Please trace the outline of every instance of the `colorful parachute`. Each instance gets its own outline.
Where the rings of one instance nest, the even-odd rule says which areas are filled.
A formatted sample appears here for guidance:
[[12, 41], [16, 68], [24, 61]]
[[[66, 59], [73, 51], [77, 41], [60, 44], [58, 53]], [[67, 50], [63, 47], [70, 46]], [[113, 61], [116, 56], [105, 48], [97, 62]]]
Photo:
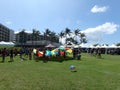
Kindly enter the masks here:
[[52, 54], [50, 50], [46, 50], [45, 56], [46, 55], [47, 56], [51, 56]]
[[40, 57], [44, 56], [43, 55], [43, 52], [39, 51], [38, 51], [37, 55]]
[[[62, 57], [65, 53], [70, 54], [72, 53], [72, 49], [68, 48], [58, 48], [54, 49], [52, 51], [48, 50], [45, 51], [45, 57], [46, 56], [51, 56], [62, 55]], [[44, 52], [40, 51], [38, 51], [38, 53], [37, 50], [35, 49], [33, 49], [33, 51], [36, 55], [36, 52], [37, 52], [37, 54], [39, 57], [42, 57], [44, 53]]]

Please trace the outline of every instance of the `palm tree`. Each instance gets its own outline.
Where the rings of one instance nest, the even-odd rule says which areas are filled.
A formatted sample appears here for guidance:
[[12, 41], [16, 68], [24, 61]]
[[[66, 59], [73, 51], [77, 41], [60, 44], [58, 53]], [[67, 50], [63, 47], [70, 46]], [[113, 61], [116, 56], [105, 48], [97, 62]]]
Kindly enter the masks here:
[[68, 27], [67, 29], [66, 27], [65, 32], [66, 37], [67, 35], [70, 36], [71, 32], [71, 31]]
[[[58, 34], [59, 36], [59, 40], [65, 37], [65, 33], [62, 31]], [[62, 44], [61, 41], [60, 43]]]
[[47, 28], [44, 33], [44, 39], [47, 40], [49, 39], [49, 34], [50, 36], [51, 31]]
[[74, 30], [74, 34], [76, 35], [80, 34], [80, 30], [79, 29], [75, 29], [77, 30]]
[[78, 44], [78, 41], [71, 37], [66, 39], [67, 41], [67, 42], [71, 43]]
[[[81, 43], [87, 43], [86, 37], [84, 33], [80, 32], [80, 30], [79, 29], [77, 29], [74, 31], [74, 39], [77, 41], [78, 38], [79, 38], [79, 44], [81, 44]], [[79, 37], [77, 38], [77, 37]]]
[[36, 44], [34, 43], [33, 42], [36, 41], [40, 40], [40, 31], [39, 31], [35, 29], [33, 29], [32, 33], [32, 45]]
[[21, 43], [21, 45], [25, 45], [25, 44], [27, 40], [27, 32], [26, 34], [25, 29], [24, 29], [20, 32], [19, 33], [19, 43]]
[[80, 31], [81, 30], [77, 29], [75, 30], [74, 30], [73, 34], [74, 42], [72, 43], [77, 44], [78, 43], [79, 33], [80, 35]]
[[59, 37], [58, 33], [55, 37], [55, 42], [58, 43], [59, 43]]
[[117, 43], [116, 46], [120, 46], [120, 43]]
[[79, 35], [80, 39], [80, 44], [85, 43], [87, 43], [86, 37], [84, 33], [81, 32]]
[[65, 33], [66, 41], [65, 39], [65, 44], [67, 44], [67, 38], [69, 38], [71, 34], [71, 30], [68, 28], [66, 28], [64, 32]]
[[74, 32], [71, 32], [71, 30], [67, 28], [66, 28], [64, 32], [63, 31], [59, 34], [60, 38], [66, 38], [65, 43], [66, 45], [69, 41], [71, 44], [71, 42], [75, 44], [87, 43], [86, 37], [84, 33], [80, 32], [80, 30], [78, 29], [74, 30]]
[[62, 30], [62, 32], [60, 32], [59, 37], [62, 38], [66, 35], [65, 34]]
[[55, 42], [56, 38], [56, 33], [55, 32], [51, 32], [49, 35], [49, 38], [51, 42]]

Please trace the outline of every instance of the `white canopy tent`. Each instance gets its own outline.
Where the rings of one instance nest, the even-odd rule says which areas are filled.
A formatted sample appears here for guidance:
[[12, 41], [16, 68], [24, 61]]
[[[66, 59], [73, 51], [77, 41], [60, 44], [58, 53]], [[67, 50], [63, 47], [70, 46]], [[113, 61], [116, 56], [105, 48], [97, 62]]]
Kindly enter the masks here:
[[96, 48], [101, 48], [101, 45], [97, 45], [97, 46], [94, 47]]
[[108, 47], [110, 48], [116, 48], [118, 47], [114, 44], [113, 44]]
[[0, 44], [2, 46], [13, 46], [16, 45], [12, 42], [7, 42], [1, 41]]
[[90, 45], [89, 48], [95, 48], [95, 46], [94, 45]]
[[47, 48], [54, 48], [55, 46], [51, 44], [46, 45], [48, 46], [44, 46]]
[[120, 46], [117, 47], [120, 48]]
[[89, 48], [89, 45], [87, 44], [83, 44], [83, 43], [79, 45], [81, 48]]
[[107, 48], [110, 47], [105, 44], [104, 44], [100, 47], [103, 48]]
[[74, 48], [79, 48], [81, 46], [77, 45], [74, 45]]
[[63, 45], [59, 46], [59, 48], [66, 48], [64, 47], [66, 46]]

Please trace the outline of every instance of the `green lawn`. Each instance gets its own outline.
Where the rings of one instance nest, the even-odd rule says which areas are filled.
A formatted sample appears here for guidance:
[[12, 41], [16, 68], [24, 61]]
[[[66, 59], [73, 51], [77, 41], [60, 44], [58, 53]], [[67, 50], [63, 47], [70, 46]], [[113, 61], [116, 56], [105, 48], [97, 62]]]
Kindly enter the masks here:
[[[33, 60], [20, 61], [19, 57], [16, 57], [14, 62], [8, 62], [9, 58], [8, 56], [6, 60], [4, 63], [0, 63], [0, 90], [120, 90], [120, 56], [114, 55], [102, 55], [102, 59], [99, 59], [95, 57], [91, 56], [87, 54], [82, 54], [82, 56], [81, 61], [75, 60], [69, 60], [61, 62], [51, 61], [46, 62], [48, 63], [43, 63], [42, 61], [36, 62]], [[70, 68], [69, 70], [70, 65], [75, 65], [77, 69], [77, 72], [71, 72]]]

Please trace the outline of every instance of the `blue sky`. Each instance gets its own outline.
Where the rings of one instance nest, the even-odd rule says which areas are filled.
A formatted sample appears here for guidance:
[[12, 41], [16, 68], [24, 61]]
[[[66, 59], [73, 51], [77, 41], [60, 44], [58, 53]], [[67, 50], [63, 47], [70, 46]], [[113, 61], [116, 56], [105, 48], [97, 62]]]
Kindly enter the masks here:
[[12, 29], [16, 32], [22, 30], [22, 29], [26, 29], [28, 31], [33, 29], [34, 28], [41, 31], [42, 32], [47, 28], [48, 28], [52, 31], [54, 31], [57, 33], [58, 33], [63, 30], [67, 27], [71, 29], [72, 31], [77, 28], [81, 30], [87, 35], [88, 43], [94, 44], [96, 43], [105, 44], [103, 43], [110, 44], [115, 44], [120, 42], [120, 29], [119, 24], [120, 26], [120, 20], [119, 16], [120, 16], [119, 10], [120, 6], [120, 0], [0, 0], [0, 23], [1, 23]]

